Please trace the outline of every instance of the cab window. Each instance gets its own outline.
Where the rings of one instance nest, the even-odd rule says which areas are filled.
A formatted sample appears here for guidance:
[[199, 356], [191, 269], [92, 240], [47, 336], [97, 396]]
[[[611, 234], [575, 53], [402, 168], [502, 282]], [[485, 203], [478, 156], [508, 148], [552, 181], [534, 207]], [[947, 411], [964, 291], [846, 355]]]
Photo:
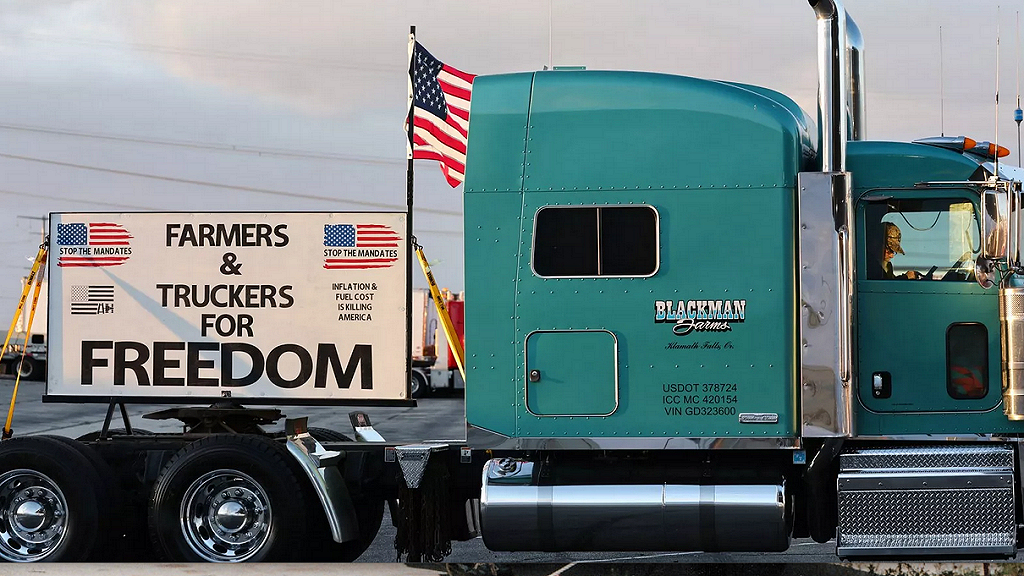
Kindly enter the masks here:
[[532, 259], [533, 270], [541, 277], [607, 277], [650, 276], [656, 272], [659, 260], [658, 231], [658, 214], [652, 206], [621, 206], [553, 207], [540, 208], [536, 215]]
[[974, 281], [973, 263], [979, 251], [980, 228], [973, 203], [965, 199], [887, 199], [869, 203], [866, 208], [865, 236], [867, 280]]

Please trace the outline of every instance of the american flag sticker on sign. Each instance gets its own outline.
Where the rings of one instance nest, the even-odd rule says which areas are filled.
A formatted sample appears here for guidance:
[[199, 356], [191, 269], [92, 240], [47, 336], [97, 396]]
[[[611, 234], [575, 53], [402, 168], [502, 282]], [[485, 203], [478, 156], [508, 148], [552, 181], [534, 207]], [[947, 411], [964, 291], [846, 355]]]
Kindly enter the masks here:
[[371, 269], [392, 267], [398, 259], [398, 248], [402, 240], [398, 233], [386, 225], [376, 224], [325, 224], [324, 229], [324, 253], [325, 257], [324, 268], [331, 269]]
[[97, 222], [83, 223], [58, 223], [56, 244], [60, 247], [57, 264], [61, 267], [91, 267], [112, 266], [124, 264], [131, 254], [130, 240], [134, 237], [120, 224], [106, 222]]
[[70, 314], [75, 315], [93, 315], [114, 313], [114, 285], [72, 285], [70, 293]]

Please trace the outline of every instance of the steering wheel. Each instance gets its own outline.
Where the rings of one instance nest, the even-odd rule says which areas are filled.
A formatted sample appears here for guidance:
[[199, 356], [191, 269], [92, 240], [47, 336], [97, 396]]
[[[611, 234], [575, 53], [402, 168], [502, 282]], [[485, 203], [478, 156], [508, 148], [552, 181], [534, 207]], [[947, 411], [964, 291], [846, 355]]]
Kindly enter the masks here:
[[974, 272], [973, 265], [969, 267], [965, 265], [971, 261], [972, 252], [967, 251], [954, 263], [942, 278], [943, 281], [970, 281], [974, 280]]
[[938, 266], [932, 266], [930, 270], [920, 278], [927, 280], [932, 280], [934, 272], [937, 270]]

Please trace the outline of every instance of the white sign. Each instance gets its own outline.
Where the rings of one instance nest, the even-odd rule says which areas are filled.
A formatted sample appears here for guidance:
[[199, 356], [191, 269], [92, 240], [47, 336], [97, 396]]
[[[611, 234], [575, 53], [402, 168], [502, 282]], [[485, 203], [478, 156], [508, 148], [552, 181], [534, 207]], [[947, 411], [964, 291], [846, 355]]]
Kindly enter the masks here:
[[51, 215], [49, 270], [50, 339], [46, 395], [67, 397], [208, 398], [347, 401], [402, 400], [406, 398], [406, 289], [408, 262], [405, 213], [63, 213]]

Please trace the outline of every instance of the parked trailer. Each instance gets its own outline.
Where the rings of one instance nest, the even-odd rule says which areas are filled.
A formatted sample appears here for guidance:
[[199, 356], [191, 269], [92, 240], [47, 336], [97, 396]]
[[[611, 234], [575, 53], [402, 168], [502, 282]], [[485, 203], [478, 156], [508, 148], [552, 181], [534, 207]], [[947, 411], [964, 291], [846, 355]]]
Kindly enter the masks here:
[[[464, 389], [465, 383], [438, 316], [438, 312], [427, 289], [413, 289], [413, 343], [412, 372], [410, 378], [410, 397], [418, 398], [435, 391], [451, 391]], [[444, 289], [441, 294], [456, 333], [464, 348], [464, 297], [460, 294], [456, 294]]]
[[[33, 435], [0, 443], [0, 555], [9, 560], [75, 560], [151, 544], [146, 558], [222, 561], [355, 558], [376, 532], [386, 502], [398, 526], [397, 549], [409, 560], [442, 560], [453, 541], [480, 534], [490, 550], [783, 551], [795, 536], [834, 542], [843, 558], [995, 558], [1015, 556], [1021, 524], [1023, 270], [1019, 260], [1021, 182], [996, 163], [1002, 149], [960, 137], [901, 143], [864, 140], [861, 35], [838, 1], [810, 0], [819, 30], [820, 133], [790, 97], [752, 85], [648, 73], [555, 71], [476, 77], [465, 186], [467, 363], [466, 440], [405, 445], [387, 444], [357, 412], [352, 439], [293, 420], [280, 430], [275, 410], [239, 407], [264, 403], [408, 403], [408, 347], [401, 344], [408, 262], [401, 214], [54, 214], [51, 218], [51, 342], [47, 400], [213, 402], [208, 408], [172, 408], [153, 416], [182, 419], [187, 433], [155, 435], [104, 431], [78, 441]], [[60, 253], [91, 259], [60, 234], [93, 222], [112, 223], [131, 233], [130, 253], [103, 254], [117, 267], [59, 268]], [[114, 285], [116, 315], [85, 319], [66, 315], [70, 288]], [[360, 255], [347, 238], [379, 225], [396, 233], [396, 253]], [[392, 266], [359, 269], [360, 258], [383, 259]]]
[[[46, 304], [48, 296], [47, 284], [44, 279], [41, 283], [40, 296], [35, 311], [35, 316], [31, 318], [31, 334], [27, 334], [32, 313], [31, 298], [26, 304], [16, 321], [14, 345], [0, 358], [0, 374], [19, 374], [23, 380], [45, 380], [47, 356], [46, 338], [47, 314]], [[28, 281], [26, 276], [22, 281], [22, 289]]]

